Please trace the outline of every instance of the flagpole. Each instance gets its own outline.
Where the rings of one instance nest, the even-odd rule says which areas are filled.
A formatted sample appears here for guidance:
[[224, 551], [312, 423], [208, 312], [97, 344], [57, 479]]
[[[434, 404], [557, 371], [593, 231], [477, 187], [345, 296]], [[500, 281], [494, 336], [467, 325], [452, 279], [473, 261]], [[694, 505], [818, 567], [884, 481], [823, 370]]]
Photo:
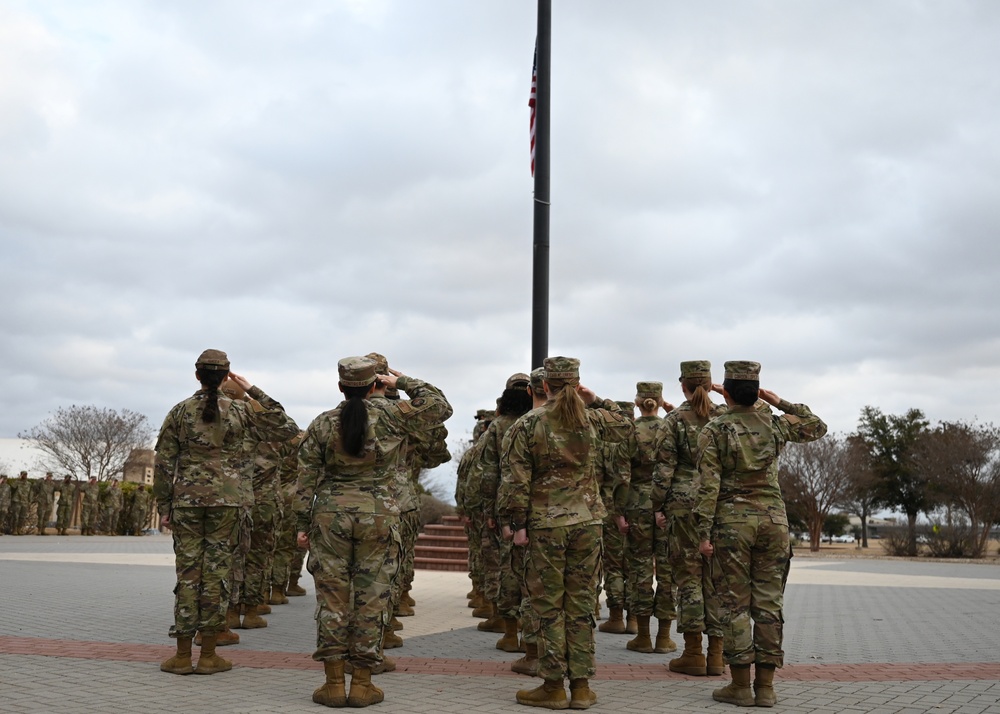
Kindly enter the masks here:
[[544, 359], [548, 356], [549, 284], [550, 150], [551, 24], [551, 0], [538, 0], [537, 51], [537, 82], [535, 126], [533, 249], [532, 348], [531, 369], [541, 367]]

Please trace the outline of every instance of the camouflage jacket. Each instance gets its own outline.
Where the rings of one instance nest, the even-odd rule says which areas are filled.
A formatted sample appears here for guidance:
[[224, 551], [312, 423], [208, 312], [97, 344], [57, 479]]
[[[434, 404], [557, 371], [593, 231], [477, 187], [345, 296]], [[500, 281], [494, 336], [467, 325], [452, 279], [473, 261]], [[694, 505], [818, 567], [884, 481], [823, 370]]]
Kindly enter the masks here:
[[678, 514], [690, 514], [694, 509], [697, 499], [697, 473], [696, 460], [699, 435], [706, 424], [712, 419], [725, 413], [726, 406], [713, 404], [708, 417], [701, 419], [686, 400], [666, 416], [661, 423], [656, 436], [656, 463], [653, 473], [653, 485], [651, 491], [651, 507], [656, 511]]
[[630, 457], [630, 480], [625, 510], [630, 511], [648, 511], [652, 510], [651, 499], [654, 466], [656, 462], [656, 444], [658, 432], [663, 420], [658, 416], [641, 416], [635, 420], [635, 448]]
[[108, 511], [116, 511], [121, 510], [123, 500], [123, 496], [121, 488], [113, 488], [109, 485], [104, 492], [101, 502], [102, 508]]
[[298, 452], [299, 470], [296, 495], [293, 505], [299, 531], [308, 532], [313, 513], [340, 512], [398, 514], [399, 506], [395, 498], [398, 475], [406, 469], [404, 461], [409, 438], [441, 423], [451, 415], [452, 409], [441, 391], [432, 385], [411, 377], [400, 376], [396, 385], [412, 399], [395, 401], [386, 399], [365, 400], [368, 413], [367, 433], [362, 455], [358, 457], [347, 454], [341, 443], [339, 417], [343, 404], [318, 416], [308, 427]]
[[[478, 452], [481, 447], [481, 441], [473, 441], [462, 455], [456, 470], [456, 489], [455, 493], [456, 511], [459, 515], [469, 515], [470, 513], [467, 495], [467, 486], [469, 470], [478, 457]], [[475, 499], [479, 499], [478, 492]]]
[[26, 479], [17, 478], [7, 480], [11, 490], [11, 504], [27, 504], [31, 502], [33, 487], [33, 481]]
[[294, 422], [286, 415], [282, 406], [254, 385], [248, 391], [251, 401], [234, 401], [220, 393], [218, 397], [219, 418], [211, 424], [202, 423], [201, 416], [207, 393], [202, 389], [170, 410], [164, 421], [157, 440], [153, 492], [160, 514], [167, 515], [176, 507], [194, 507], [245, 506], [251, 458], [256, 444], [263, 441], [284, 441], [296, 435], [298, 430]]
[[54, 501], [54, 494], [57, 489], [57, 482], [53, 480], [40, 479], [35, 482], [33, 490], [33, 501], [38, 504], [51, 506]]
[[497, 496], [500, 480], [500, 463], [504, 436], [512, 425], [517, 421], [518, 417], [504, 414], [496, 416], [480, 439], [481, 447], [478, 451], [478, 457], [469, 469], [468, 488], [475, 493], [476, 505], [486, 518], [497, 518]]
[[701, 540], [709, 540], [713, 522], [743, 521], [747, 516], [768, 516], [776, 523], [787, 525], [787, 517], [777, 478], [777, 459], [786, 442], [810, 442], [826, 435], [827, 425], [806, 406], [782, 400], [777, 407], [785, 414], [779, 415], [770, 414], [753, 407], [733, 406], [724, 414], [710, 421], [699, 434], [697, 463], [700, 479], [695, 515], [695, 525]]
[[99, 483], [96, 482], [92, 484], [88, 480], [79, 484], [78, 487], [78, 491], [83, 494], [82, 497], [82, 503], [89, 507], [97, 506], [100, 493], [99, 488]]
[[628, 472], [607, 473], [613, 463], [628, 463], [623, 460], [605, 459], [605, 444], [621, 443], [634, 434], [633, 424], [611, 400], [599, 400], [586, 410], [587, 424], [583, 429], [567, 428], [553, 418], [550, 402], [521, 416], [507, 431], [501, 462], [502, 475], [497, 498], [497, 510], [502, 520], [517, 528], [526, 526], [529, 530], [598, 523], [608, 514], [600, 494], [602, 481], [628, 482]]
[[11, 489], [9, 484], [6, 480], [0, 483], [0, 513], [5, 513], [10, 506], [11, 502]]

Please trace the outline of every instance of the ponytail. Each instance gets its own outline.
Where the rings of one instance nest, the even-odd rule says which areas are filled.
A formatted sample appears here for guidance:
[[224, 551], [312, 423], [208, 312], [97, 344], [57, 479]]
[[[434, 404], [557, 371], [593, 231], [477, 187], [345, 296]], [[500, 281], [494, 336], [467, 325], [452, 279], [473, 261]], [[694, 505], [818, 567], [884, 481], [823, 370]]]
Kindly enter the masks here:
[[573, 385], [554, 385], [549, 381], [550, 390], [556, 390], [553, 399], [552, 413], [555, 418], [567, 426], [582, 428], [586, 423], [586, 406]]
[[196, 368], [196, 376], [206, 392], [206, 401], [201, 416], [202, 422], [209, 423], [215, 422], [219, 415], [218, 399], [220, 386], [228, 376], [228, 370], [218, 369], [206, 369]]
[[341, 385], [341, 390], [347, 399], [340, 410], [339, 421], [339, 431], [342, 445], [347, 454], [354, 457], [361, 457], [363, 453], [367, 434], [368, 416], [365, 398], [371, 392], [371, 386], [351, 387]]
[[698, 417], [702, 419], [707, 419], [713, 406], [706, 388], [706, 382], [702, 380], [685, 380], [684, 385], [691, 393], [689, 404]]

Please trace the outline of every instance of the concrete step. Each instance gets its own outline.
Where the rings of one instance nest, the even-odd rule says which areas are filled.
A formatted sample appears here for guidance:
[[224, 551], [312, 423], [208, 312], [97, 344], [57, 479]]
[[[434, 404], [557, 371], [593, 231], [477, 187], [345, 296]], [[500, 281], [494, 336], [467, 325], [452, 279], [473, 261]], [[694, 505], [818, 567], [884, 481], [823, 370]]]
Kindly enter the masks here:
[[447, 571], [468, 571], [468, 564], [467, 560], [446, 559], [414, 556], [414, 567], [417, 569]]
[[414, 550], [415, 557], [426, 557], [440, 559], [450, 559], [468, 561], [468, 548], [462, 548], [423, 546], [417, 546]]

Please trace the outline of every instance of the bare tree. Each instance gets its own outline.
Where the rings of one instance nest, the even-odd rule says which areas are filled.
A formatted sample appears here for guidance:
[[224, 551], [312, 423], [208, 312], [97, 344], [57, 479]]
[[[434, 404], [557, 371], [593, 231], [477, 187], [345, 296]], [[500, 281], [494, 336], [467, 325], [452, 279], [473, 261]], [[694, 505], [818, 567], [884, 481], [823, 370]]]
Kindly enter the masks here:
[[43, 422], [18, 436], [31, 442], [44, 453], [43, 467], [58, 473], [69, 473], [82, 480], [93, 477], [103, 481], [120, 476], [132, 450], [150, 447], [153, 431], [145, 415], [125, 409], [118, 411], [109, 408], [73, 405], [67, 408], [60, 408]]
[[779, 465], [779, 479], [783, 496], [788, 504], [800, 513], [807, 526], [810, 537], [810, 550], [819, 551], [824, 522], [843, 500], [847, 488], [849, 472], [847, 465], [845, 440], [829, 434], [825, 439], [802, 444], [788, 444], [782, 453]]
[[1000, 429], [992, 425], [961, 422], [941, 422], [918, 447], [915, 458], [921, 469], [927, 472], [929, 481], [943, 503], [964, 513], [973, 529], [978, 529], [973, 547], [976, 555], [985, 553], [991, 528], [1000, 518]]
[[861, 521], [861, 548], [868, 548], [868, 521], [871, 516], [884, 506], [879, 479], [873, 467], [869, 450], [863, 441], [856, 435], [846, 437], [845, 443], [848, 477], [847, 487], [840, 505], [843, 509], [859, 517]]

